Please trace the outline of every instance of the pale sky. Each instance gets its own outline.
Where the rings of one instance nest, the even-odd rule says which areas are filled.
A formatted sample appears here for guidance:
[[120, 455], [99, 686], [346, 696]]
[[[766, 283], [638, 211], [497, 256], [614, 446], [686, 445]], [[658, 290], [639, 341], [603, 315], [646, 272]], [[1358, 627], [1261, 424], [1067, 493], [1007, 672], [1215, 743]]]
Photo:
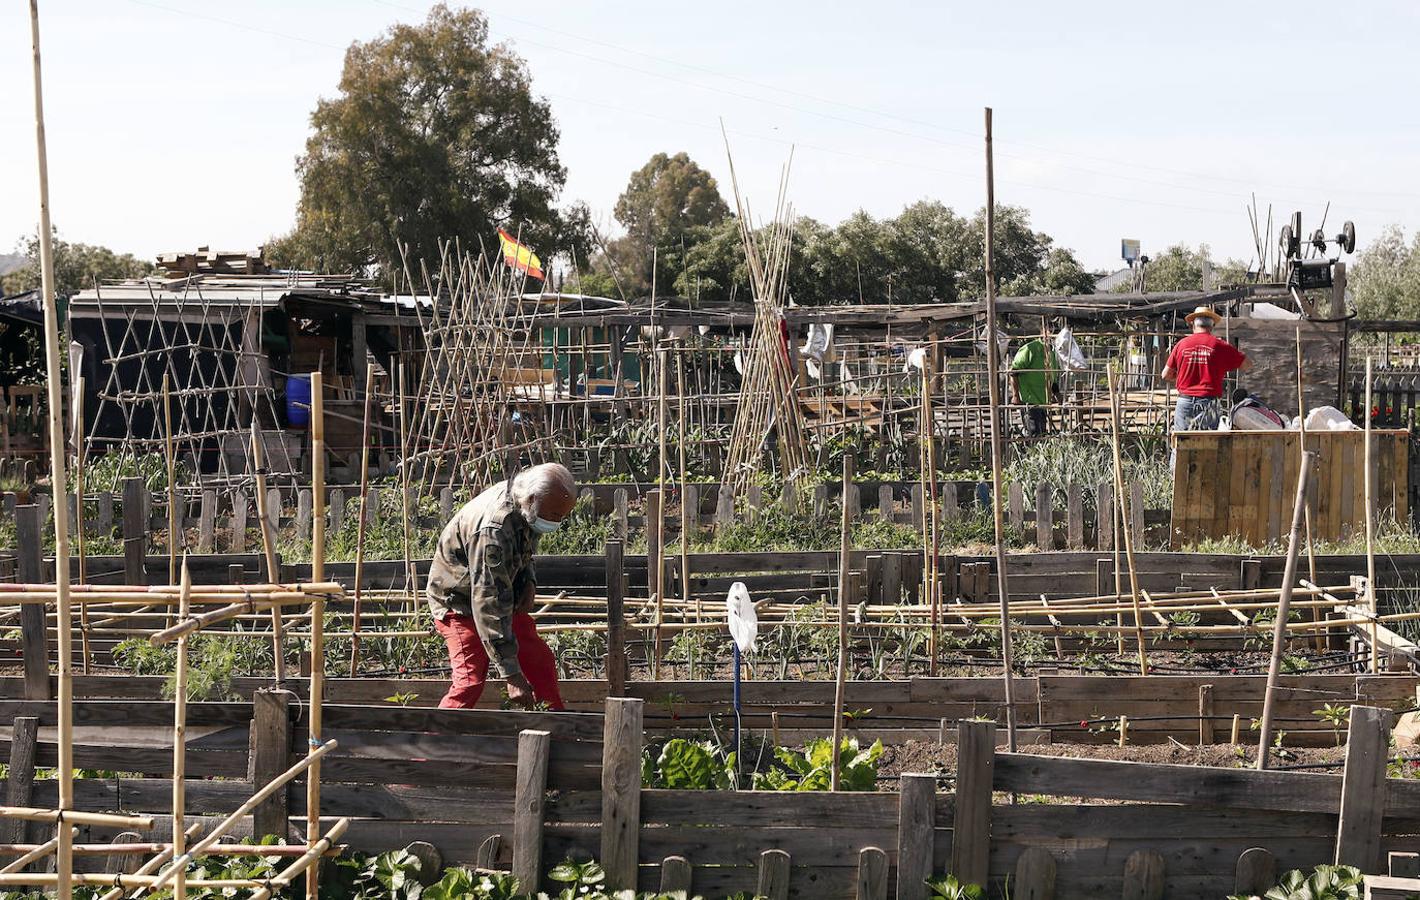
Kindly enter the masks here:
[[[1139, 238], [1147, 253], [1177, 242], [1211, 244], [1215, 258], [1252, 256], [1252, 236], [1244, 210], [1251, 191], [1281, 217], [1299, 207], [1309, 232], [1330, 200], [1329, 235], [1353, 218], [1363, 246], [1386, 224], [1420, 225], [1419, 4], [1412, 2], [1163, 3], [959, 2], [580, 2], [490, 0], [483, 4], [496, 39], [509, 42], [528, 62], [535, 90], [549, 100], [561, 131], [560, 156], [569, 173], [563, 201], [585, 200], [605, 226], [629, 174], [655, 152], [686, 151], [719, 179], [728, 201], [729, 177], [718, 121], [726, 121], [742, 187], [756, 209], [768, 211], [791, 144], [796, 148], [788, 194], [797, 211], [833, 224], [858, 208], [885, 217], [918, 199], [935, 197], [966, 215], [983, 204], [982, 106], [995, 107], [997, 200], [1030, 208], [1033, 221], [1093, 268], [1117, 268], [1120, 237]], [[317, 98], [334, 94], [347, 45], [377, 36], [391, 23], [423, 20], [424, 0], [40, 0], [52, 214], [64, 237], [146, 256], [202, 245], [244, 250], [290, 228], [299, 191], [293, 171]], [[10, 0], [0, 9], [0, 253], [33, 228], [38, 220], [28, 3]]]

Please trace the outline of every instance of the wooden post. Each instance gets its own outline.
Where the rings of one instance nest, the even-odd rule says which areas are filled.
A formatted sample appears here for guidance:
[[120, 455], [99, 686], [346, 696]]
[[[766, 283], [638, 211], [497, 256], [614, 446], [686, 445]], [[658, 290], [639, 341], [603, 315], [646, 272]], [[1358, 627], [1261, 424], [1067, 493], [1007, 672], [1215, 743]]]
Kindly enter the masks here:
[[1159, 852], [1154, 850], [1137, 850], [1126, 859], [1124, 873], [1122, 897], [1126, 900], [1163, 900], [1165, 884], [1165, 860]]
[[606, 566], [608, 628], [607, 633], [605, 668], [608, 696], [619, 697], [625, 694], [629, 668], [625, 645], [625, 630], [624, 601], [626, 589], [626, 579], [622, 541], [616, 540], [606, 542], [604, 551]]
[[1215, 739], [1213, 716], [1215, 708], [1214, 699], [1214, 686], [1210, 684], [1201, 684], [1199, 688], [1199, 740], [1200, 746], [1212, 744]]
[[[24, 697], [30, 700], [52, 700], [49, 666], [46, 604], [28, 603], [20, 606], [21, 639], [24, 668]], [[45, 582], [39, 510], [33, 504], [15, 507], [16, 535], [17, 577], [22, 584], [35, 584]], [[67, 623], [56, 623], [59, 628], [67, 627]]]
[[1388, 710], [1378, 707], [1355, 705], [1351, 708], [1334, 863], [1353, 866], [1368, 874], [1380, 874], [1382, 829], [1386, 795], [1386, 773], [1388, 758]]
[[523, 730], [519, 735], [514, 807], [512, 872], [518, 882], [520, 891], [531, 894], [539, 889], [541, 880], [543, 831], [548, 767], [551, 749], [551, 735], [549, 731]]
[[1345, 261], [1337, 261], [1332, 265], [1333, 275], [1333, 282], [1330, 300], [1330, 311], [1329, 318], [1336, 320], [1343, 319], [1346, 315], [1345, 293], [1347, 286], [1347, 270]]
[[629, 528], [628, 522], [629, 514], [628, 510], [629, 504], [628, 491], [624, 488], [616, 488], [613, 493], [613, 534], [617, 539], [625, 540], [628, 534]]
[[858, 874], [856, 900], [887, 900], [888, 867], [887, 854], [882, 849], [875, 847], [865, 847], [859, 853]]
[[201, 495], [199, 513], [197, 552], [202, 553], [210, 553], [214, 552], [215, 524], [217, 504], [217, 495], [215, 490], [202, 490]]
[[[13, 721], [6, 785], [6, 805], [14, 807], [32, 807], [37, 745], [38, 717], [16, 717]], [[27, 821], [17, 818], [0, 821], [0, 839], [7, 843], [24, 843], [28, 830]]]
[[1056, 864], [1054, 857], [1048, 850], [1040, 847], [1028, 847], [1018, 859], [1015, 871], [1015, 880], [1012, 886], [1012, 897], [1016, 900], [1053, 900], [1055, 894]]
[[780, 849], [770, 849], [761, 852], [759, 860], [758, 879], [756, 896], [771, 900], [788, 900], [791, 865], [790, 854]]
[[1071, 481], [1067, 489], [1067, 546], [1072, 550], [1084, 549], [1084, 527], [1083, 494], [1082, 487], [1078, 483]]
[[664, 894], [678, 892], [688, 893], [691, 887], [692, 875], [691, 864], [685, 856], [669, 856], [662, 860], [660, 878], [660, 892]]
[[[252, 695], [253, 717], [250, 732], [249, 778], [253, 791], [259, 790], [286, 771], [290, 762], [292, 727], [289, 710], [292, 694], [283, 690], [256, 690]], [[252, 810], [253, 835], [258, 838], [273, 834], [283, 840], [287, 838], [289, 813], [289, 790], [279, 790]]]
[[927, 900], [927, 891], [925, 880], [932, 875], [935, 840], [936, 776], [929, 774], [904, 773], [900, 778], [898, 840], [897, 900]]
[[1041, 483], [1036, 486], [1035, 497], [1036, 529], [1035, 542], [1039, 550], [1048, 551], [1053, 549], [1053, 524], [1052, 493], [1050, 486], [1045, 483]]
[[[166, 468], [167, 518], [167, 539], [169, 562], [169, 573], [168, 584], [175, 584], [178, 579], [178, 556], [181, 539], [176, 480], [176, 457], [173, 439], [169, 372], [163, 373], [162, 390], [164, 433], [164, 448]], [[174, 839], [181, 842], [181, 834], [175, 834]], [[174, 891], [179, 896], [186, 896], [182, 891]], [[170, 616], [169, 625], [173, 624]], [[179, 856], [182, 851], [176, 851]]]
[[991, 802], [997, 727], [994, 722], [962, 720], [958, 725], [957, 774], [952, 847], [950, 870], [961, 882], [987, 884], [990, 843]]
[[1024, 495], [1023, 486], [1019, 483], [1012, 483], [1008, 489], [1008, 507], [1009, 521], [1012, 527], [1024, 531]]
[[1271, 852], [1264, 848], [1250, 848], [1239, 855], [1235, 868], [1235, 880], [1234, 893], [1246, 896], [1259, 896], [1272, 888], [1277, 883], [1277, 860]]
[[1114, 530], [1115, 514], [1114, 507], [1113, 486], [1111, 482], [1105, 481], [1098, 485], [1096, 491], [1096, 550], [1112, 550], [1114, 546]]
[[232, 507], [231, 526], [229, 540], [229, 551], [236, 553], [244, 553], [246, 548], [246, 533], [249, 509], [249, 500], [244, 491], [237, 490], [232, 494]]
[[[1370, 413], [1372, 400], [1372, 357], [1368, 354], [1366, 359], [1365, 382], [1363, 473], [1363, 503], [1365, 510], [1365, 523], [1364, 530], [1367, 574], [1366, 579], [1366, 595], [1356, 600], [1374, 615], [1378, 612], [1377, 597], [1375, 586], [1376, 570], [1373, 535], [1375, 515], [1373, 507], [1374, 503], [1372, 457], [1372, 417]], [[1371, 632], [1369, 668], [1372, 675], [1379, 672], [1379, 649], [1376, 639], [1376, 629], [1373, 621]], [[1344, 264], [1336, 263], [1343, 268], [1343, 284], [1344, 280]]]
[[142, 585], [146, 583], [145, 562], [148, 527], [143, 510], [143, 501], [146, 493], [142, 479], [125, 477], [122, 481], [122, 521], [124, 552], [124, 580], [127, 585]]
[[610, 698], [606, 700], [604, 725], [602, 781], [601, 863], [606, 875], [606, 888], [613, 890], [633, 890], [637, 887], [641, 793], [641, 762], [643, 735], [644, 701], [636, 698]]

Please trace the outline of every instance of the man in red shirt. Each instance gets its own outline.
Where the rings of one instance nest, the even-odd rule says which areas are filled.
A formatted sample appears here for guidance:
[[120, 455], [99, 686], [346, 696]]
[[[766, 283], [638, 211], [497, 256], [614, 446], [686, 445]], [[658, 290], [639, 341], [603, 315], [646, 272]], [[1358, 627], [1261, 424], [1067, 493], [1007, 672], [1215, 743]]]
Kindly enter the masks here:
[[1213, 335], [1212, 331], [1221, 318], [1211, 307], [1201, 306], [1185, 317], [1192, 326], [1192, 334], [1176, 343], [1169, 355], [1162, 377], [1167, 381], [1175, 381], [1179, 392], [1174, 421], [1174, 431], [1216, 429], [1220, 421], [1221, 413], [1219, 401], [1224, 389], [1224, 377], [1231, 371], [1249, 369], [1250, 362], [1245, 355], [1228, 343]]

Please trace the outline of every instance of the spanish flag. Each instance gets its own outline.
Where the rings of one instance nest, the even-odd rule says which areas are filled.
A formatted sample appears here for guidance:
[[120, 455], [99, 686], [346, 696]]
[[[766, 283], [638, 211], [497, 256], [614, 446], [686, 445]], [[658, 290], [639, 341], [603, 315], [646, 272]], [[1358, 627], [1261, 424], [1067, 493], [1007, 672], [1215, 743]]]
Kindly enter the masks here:
[[527, 246], [523, 244], [500, 228], [498, 232], [501, 247], [506, 264], [511, 267], [519, 270], [536, 279], [545, 280], [540, 261], [537, 255]]

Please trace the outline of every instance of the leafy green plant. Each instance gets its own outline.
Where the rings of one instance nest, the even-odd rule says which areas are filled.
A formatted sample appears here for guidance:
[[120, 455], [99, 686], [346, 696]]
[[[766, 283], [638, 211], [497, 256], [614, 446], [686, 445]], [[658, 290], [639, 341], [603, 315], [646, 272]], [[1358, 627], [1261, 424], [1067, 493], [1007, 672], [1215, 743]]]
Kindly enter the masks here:
[[605, 881], [606, 875], [601, 866], [594, 861], [579, 862], [569, 859], [553, 867], [548, 873], [548, 879], [567, 885], [566, 890], [570, 890], [577, 896], [583, 896]]
[[1300, 870], [1292, 870], [1283, 875], [1278, 884], [1259, 897], [1255, 895], [1230, 895], [1228, 900], [1348, 900], [1361, 897], [1364, 890], [1364, 876], [1360, 870], [1350, 866], [1319, 865], [1310, 874]]
[[953, 875], [947, 874], [939, 877], [929, 878], [925, 881], [929, 890], [929, 896], [938, 900], [985, 900], [985, 890], [981, 885], [961, 882]]
[[1337, 747], [1342, 745], [1342, 731], [1349, 723], [1350, 707], [1343, 704], [1334, 704], [1326, 703], [1322, 708], [1312, 711], [1318, 718], [1332, 727]]
[[[767, 772], [754, 774], [753, 787], [758, 790], [807, 791], [829, 790], [831, 782], [832, 744], [828, 739], [817, 739], [808, 743], [802, 752], [779, 747], [774, 751], [777, 764]], [[878, 761], [883, 751], [882, 741], [876, 741], [866, 749], [860, 748], [857, 738], [844, 738], [839, 748], [840, 788], [849, 791], [872, 791], [876, 789]]]
[[653, 759], [649, 750], [643, 754], [643, 786], [657, 788], [689, 790], [729, 789], [734, 759], [733, 753], [724, 753], [711, 742], [698, 742], [674, 737], [662, 747], [660, 753]]

